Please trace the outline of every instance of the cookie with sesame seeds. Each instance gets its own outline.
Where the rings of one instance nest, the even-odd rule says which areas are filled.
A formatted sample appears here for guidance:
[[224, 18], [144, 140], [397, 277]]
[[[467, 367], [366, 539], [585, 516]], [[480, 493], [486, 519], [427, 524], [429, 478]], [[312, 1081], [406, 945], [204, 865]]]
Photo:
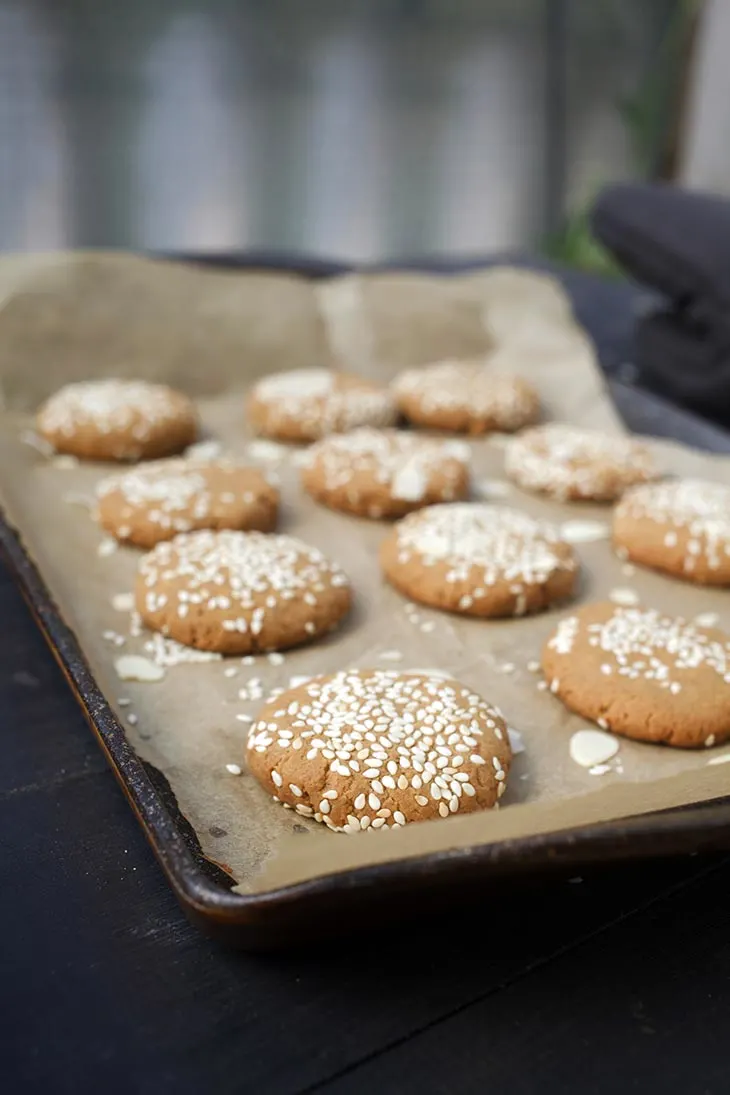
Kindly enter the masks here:
[[449, 360], [404, 371], [393, 381], [392, 388], [399, 410], [415, 425], [435, 429], [478, 435], [494, 431], [513, 432], [537, 421], [540, 413], [539, 398], [532, 386], [519, 377], [492, 373], [483, 360]]
[[351, 587], [345, 573], [318, 550], [290, 536], [255, 532], [205, 530], [179, 534], [173, 540], [161, 542], [140, 560], [135, 591], [136, 607], [145, 626], [183, 644], [202, 650], [241, 655], [283, 649], [309, 642], [334, 629], [351, 607]]
[[310, 368], [277, 373], [264, 377], [255, 384], [247, 400], [247, 417], [255, 433], [272, 439], [287, 442], [311, 442], [332, 433], [339, 433], [367, 425], [376, 427], [393, 425], [398, 414], [390, 392], [354, 375], [322, 368]]
[[512, 480], [526, 490], [545, 494], [559, 501], [588, 500], [599, 502], [613, 501], [628, 488], [655, 478], [658, 473], [651, 451], [643, 442], [627, 437], [561, 424], [547, 424], [527, 431], [508, 442], [505, 453], [505, 472]]
[[451, 679], [442, 679], [416, 671], [358, 670], [317, 677], [267, 703], [250, 729], [247, 745], [248, 768], [264, 788], [278, 801], [302, 815], [325, 823], [331, 830], [348, 833], [405, 826], [409, 823], [452, 816], [495, 806], [505, 789], [512, 754], [506, 725], [499, 711], [470, 689]]
[[203, 461], [174, 458], [149, 463], [104, 479], [97, 486], [97, 514], [100, 525], [117, 540], [147, 549], [180, 533], [200, 529], [227, 529], [272, 531], [276, 524], [279, 498], [278, 492], [259, 470], [224, 459]]
[[385, 577], [402, 593], [413, 600], [449, 611], [482, 618], [516, 616], [538, 611], [572, 595], [580, 569], [573, 548], [562, 540], [557, 529], [546, 523], [536, 521], [523, 512], [506, 507], [477, 503], [456, 503], [428, 507], [401, 519], [381, 546], [380, 559]]
[[464, 442], [432, 440], [402, 431], [363, 428], [344, 434], [331, 435], [312, 446], [302, 471], [302, 482], [308, 493], [318, 501], [334, 509], [370, 518], [387, 518], [398, 517], [429, 504], [466, 498], [469, 490], [469, 448]]
[[67, 385], [50, 397], [38, 412], [36, 422], [38, 433], [59, 452], [87, 460], [133, 462], [145, 459], [154, 459], [178, 453], [194, 441], [198, 431], [198, 420], [194, 405], [187, 396], [164, 385], [135, 380], [105, 379]]
[[730, 585], [730, 487], [721, 483], [695, 479], [680, 479], [637, 487], [626, 493], [614, 510], [613, 523], [613, 542], [618, 554], [632, 561], [683, 579], [701, 584], [721, 586]]
[[603, 729], [638, 740], [686, 748], [710, 746], [730, 738], [730, 636], [716, 628], [710, 628], [640, 607], [624, 607], [608, 602], [587, 605], [561, 620], [542, 651], [542, 667], [550, 689], [569, 710], [595, 722]]

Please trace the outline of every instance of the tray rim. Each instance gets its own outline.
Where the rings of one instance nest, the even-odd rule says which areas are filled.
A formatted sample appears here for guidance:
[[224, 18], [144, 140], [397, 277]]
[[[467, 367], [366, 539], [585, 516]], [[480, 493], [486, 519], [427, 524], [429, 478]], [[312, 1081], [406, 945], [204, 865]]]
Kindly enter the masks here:
[[[204, 871], [205, 856], [190, 843], [150, 777], [148, 768], [129, 743], [123, 728], [99, 687], [75, 634], [65, 621], [32, 557], [0, 506], [0, 554], [19, 587], [51, 651], [64, 674], [116, 778], [128, 800], [180, 904], [191, 919], [210, 934], [228, 943], [252, 947], [277, 945], [320, 933], [328, 923], [342, 928], [342, 905], [354, 913], [353, 926], [374, 907], [406, 891], [411, 902], [416, 891], [425, 896], [476, 884], [488, 884], [498, 878], [568, 871], [595, 864], [730, 848], [730, 796], [705, 803], [584, 826], [408, 857], [380, 864], [342, 870], [269, 891], [249, 894], [234, 893]], [[231, 265], [283, 270], [315, 277], [342, 272], [344, 264], [295, 260], [288, 264], [277, 257], [233, 255], [165, 256], [179, 261], [225, 262]], [[702, 426], [705, 433], [730, 446], [730, 434], [669, 404], [674, 415]], [[634, 397], [661, 408], [663, 401], [645, 392], [609, 381], [609, 388], [623, 400]], [[397, 916], [397, 899], [391, 911]]]

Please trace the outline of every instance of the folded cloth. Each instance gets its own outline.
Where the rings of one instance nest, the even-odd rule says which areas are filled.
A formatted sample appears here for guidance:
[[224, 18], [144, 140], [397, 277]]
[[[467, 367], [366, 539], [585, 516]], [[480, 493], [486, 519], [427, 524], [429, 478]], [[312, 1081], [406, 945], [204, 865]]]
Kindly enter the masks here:
[[636, 364], [642, 381], [674, 401], [725, 424], [730, 424], [730, 201], [717, 196], [687, 191], [663, 184], [620, 184], [604, 189], [593, 208], [591, 222], [595, 233], [631, 276], [670, 298], [668, 309], [639, 319], [636, 343]]
[[640, 383], [674, 402], [723, 425], [730, 426], [730, 352], [712, 343], [704, 331], [677, 312], [664, 311], [641, 317], [637, 324], [635, 348], [635, 362]]

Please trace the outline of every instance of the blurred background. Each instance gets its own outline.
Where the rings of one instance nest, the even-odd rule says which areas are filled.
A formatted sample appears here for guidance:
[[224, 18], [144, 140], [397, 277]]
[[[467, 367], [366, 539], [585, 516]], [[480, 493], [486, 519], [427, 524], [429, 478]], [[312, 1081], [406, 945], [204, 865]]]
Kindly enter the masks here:
[[611, 266], [587, 233], [583, 212], [600, 185], [614, 179], [673, 178], [730, 191], [730, 142], [719, 140], [714, 110], [730, 96], [721, 41], [730, 41], [730, 4], [721, 0], [701, 5], [683, 0], [171, 0], [0, 0], [0, 250], [94, 246], [200, 250], [263, 248], [363, 261], [399, 255], [537, 249], [590, 269]]

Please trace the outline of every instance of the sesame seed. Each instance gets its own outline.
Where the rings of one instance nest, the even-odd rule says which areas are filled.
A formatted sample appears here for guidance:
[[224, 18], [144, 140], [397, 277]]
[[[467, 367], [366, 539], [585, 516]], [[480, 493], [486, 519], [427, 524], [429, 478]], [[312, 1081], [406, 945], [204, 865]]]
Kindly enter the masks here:
[[236, 776], [240, 776], [242, 773], [242, 769], [238, 764], [232, 763], [227, 763], [225, 766], [227, 771], [232, 775]]
[[283, 787], [283, 780], [279, 773], [275, 769], [270, 772], [272, 780], [277, 787]]

